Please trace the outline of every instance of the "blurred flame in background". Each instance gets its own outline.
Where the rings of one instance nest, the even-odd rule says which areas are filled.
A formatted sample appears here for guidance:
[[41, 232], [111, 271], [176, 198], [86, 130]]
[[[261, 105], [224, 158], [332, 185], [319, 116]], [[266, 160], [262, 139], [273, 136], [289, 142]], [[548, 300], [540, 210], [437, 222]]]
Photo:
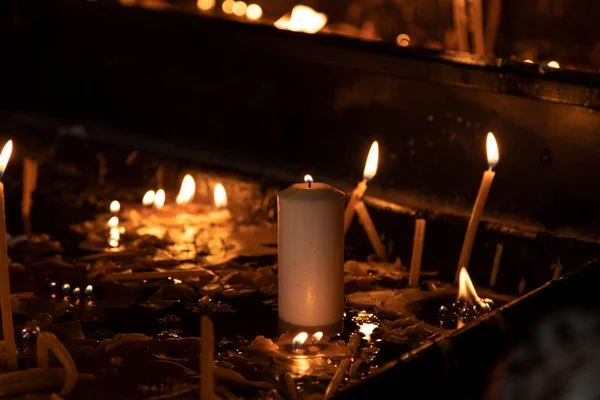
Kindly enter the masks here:
[[274, 23], [274, 26], [280, 29], [285, 29], [296, 32], [301, 32], [313, 34], [324, 28], [327, 22], [327, 14], [317, 12], [313, 9], [307, 6], [301, 5], [297, 5], [292, 9], [291, 14], [286, 14]]

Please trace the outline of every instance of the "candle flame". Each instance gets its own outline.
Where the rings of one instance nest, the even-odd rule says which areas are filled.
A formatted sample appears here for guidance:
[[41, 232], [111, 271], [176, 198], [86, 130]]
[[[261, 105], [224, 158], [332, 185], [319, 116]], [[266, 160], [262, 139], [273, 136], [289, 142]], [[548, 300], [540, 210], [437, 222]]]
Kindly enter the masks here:
[[313, 9], [307, 6], [301, 5], [296, 5], [292, 10], [291, 15], [286, 14], [274, 23], [274, 26], [280, 29], [285, 29], [296, 32], [301, 32], [313, 34], [321, 30], [327, 23], [327, 14], [317, 12]]
[[524, 60], [524, 63], [528, 63], [531, 64], [534, 62], [532, 60], [528, 59]]
[[227, 195], [225, 189], [221, 183], [219, 183], [215, 186], [214, 191], [214, 202], [216, 207], [220, 209], [223, 208], [227, 207]]
[[307, 183], [313, 183], [313, 179], [312, 176], [307, 174], [307, 175], [304, 176], [304, 182]]
[[301, 332], [295, 336], [292, 342], [293, 346], [295, 347], [302, 346], [306, 341], [308, 337], [308, 333], [305, 332]]
[[110, 210], [112, 213], [116, 213], [120, 211], [121, 205], [120, 207], [120, 202], [116, 200], [115, 200], [111, 202], [110, 206]]
[[560, 64], [556, 61], [551, 61], [547, 63], [547, 66], [551, 68], [559, 69], [560, 68]]
[[118, 217], [114, 216], [110, 218], [108, 222], [108, 226], [111, 228], [117, 227], [119, 223], [119, 221]]
[[246, 10], [246, 17], [250, 20], [254, 21], [258, 20], [262, 17], [263, 13], [263, 11], [261, 7], [257, 4], [249, 4]]
[[365, 168], [363, 174], [363, 179], [371, 180], [376, 174], [378, 166], [379, 150], [379, 146], [377, 141], [374, 141], [371, 147], [365, 164]]
[[0, 178], [2, 177], [4, 173], [11, 155], [13, 147], [13, 143], [10, 139], [5, 145], [1, 153], [0, 154]]
[[156, 209], [162, 209], [165, 203], [165, 192], [163, 189], [159, 189], [156, 193], [154, 199], [153, 204]]
[[118, 227], [112, 227], [110, 230], [109, 245], [112, 247], [117, 247], [119, 246], [120, 236], [120, 231]]
[[481, 303], [480, 299], [471, 280], [467, 270], [463, 267], [460, 272], [459, 279], [458, 299], [466, 302], [472, 305], [479, 304]]
[[149, 206], [153, 204], [155, 199], [155, 192], [152, 190], [148, 190], [143, 197], [142, 202], [143, 205], [145, 206]]
[[487, 133], [486, 145], [488, 164], [490, 168], [494, 168], [497, 164], [499, 160], [499, 152], [497, 144], [495, 137], [492, 132]]
[[312, 339], [312, 344], [314, 345], [318, 344], [323, 337], [323, 332], [319, 331], [315, 333], [312, 336], [311, 341]]
[[176, 203], [180, 205], [188, 204], [194, 197], [196, 190], [195, 179], [190, 175], [188, 174], [184, 176], [179, 193], [176, 199]]

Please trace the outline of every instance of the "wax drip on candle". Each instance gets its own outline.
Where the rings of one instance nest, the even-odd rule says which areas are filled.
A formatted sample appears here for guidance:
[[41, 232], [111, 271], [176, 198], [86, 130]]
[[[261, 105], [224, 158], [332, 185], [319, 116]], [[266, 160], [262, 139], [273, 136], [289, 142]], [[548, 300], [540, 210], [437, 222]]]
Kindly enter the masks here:
[[313, 180], [312, 176], [307, 174], [307, 175], [304, 176], [304, 182], [306, 182], [308, 186], [309, 189], [311, 189], [313, 181]]

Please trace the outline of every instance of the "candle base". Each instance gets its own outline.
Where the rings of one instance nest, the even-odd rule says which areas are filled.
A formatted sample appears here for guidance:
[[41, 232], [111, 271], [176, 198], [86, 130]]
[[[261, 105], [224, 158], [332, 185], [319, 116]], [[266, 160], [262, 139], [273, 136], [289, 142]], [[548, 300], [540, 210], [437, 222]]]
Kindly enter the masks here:
[[326, 325], [314, 326], [301, 326], [290, 323], [279, 318], [278, 329], [279, 334], [290, 332], [307, 332], [309, 336], [317, 332], [322, 332], [326, 336], [333, 336], [342, 333], [343, 331], [344, 322], [343, 319], [334, 323]]

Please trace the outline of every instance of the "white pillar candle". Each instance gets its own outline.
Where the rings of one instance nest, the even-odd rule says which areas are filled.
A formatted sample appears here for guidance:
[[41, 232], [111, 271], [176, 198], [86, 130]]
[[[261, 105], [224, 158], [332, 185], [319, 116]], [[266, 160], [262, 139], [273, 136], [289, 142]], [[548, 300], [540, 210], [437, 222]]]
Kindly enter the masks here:
[[343, 319], [344, 301], [344, 273], [343, 269], [344, 247], [344, 193], [324, 183], [312, 183], [312, 178], [307, 175], [304, 183], [294, 184], [278, 194], [278, 245], [279, 318], [285, 322], [296, 326], [307, 327], [327, 326], [338, 323]]
[[468, 225], [455, 275], [455, 282], [458, 282], [458, 280], [461, 268], [468, 269], [468, 266], [474, 242], [478, 227], [495, 174], [493, 167], [499, 162], [499, 155], [497, 143], [493, 134], [490, 131], [487, 136], [486, 144], [489, 169], [484, 172], [479, 190]]
[[[7, 240], [5, 218], [4, 193], [4, 185], [0, 181], [0, 302], [3, 332], [6, 352], [7, 364], [9, 370], [17, 370], [17, 349], [14, 334], [14, 329], [11, 296], [9, 270], [9, 260], [7, 252]], [[13, 145], [11, 139], [4, 147], [0, 155], [0, 178], [2, 177], [10, 157]]]

